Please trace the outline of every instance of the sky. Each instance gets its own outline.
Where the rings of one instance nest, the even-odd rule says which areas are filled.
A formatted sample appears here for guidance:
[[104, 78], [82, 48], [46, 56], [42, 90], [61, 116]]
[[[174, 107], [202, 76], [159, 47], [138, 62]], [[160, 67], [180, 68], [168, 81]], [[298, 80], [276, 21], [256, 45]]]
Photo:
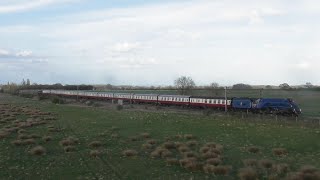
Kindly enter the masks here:
[[198, 0], [86, 0], [0, 0], [0, 83], [14, 82], [18, 83], [27, 78], [36, 83], [47, 84], [53, 83], [72, 84], [101, 84], [130, 85], [172, 85], [175, 79], [181, 76], [191, 76], [197, 85], [205, 85], [216, 82], [222, 85], [231, 85], [237, 83], [245, 83], [255, 85], [269, 84], [276, 85], [287, 83], [294, 85], [309, 83], [320, 85], [320, 22], [320, 1], [316, 0]]

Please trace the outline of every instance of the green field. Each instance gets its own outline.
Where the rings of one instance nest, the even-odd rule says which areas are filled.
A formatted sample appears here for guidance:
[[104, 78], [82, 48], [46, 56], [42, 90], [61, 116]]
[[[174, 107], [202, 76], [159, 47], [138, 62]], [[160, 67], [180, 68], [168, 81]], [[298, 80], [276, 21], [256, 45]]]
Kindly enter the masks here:
[[[206, 115], [199, 113], [183, 113], [167, 112], [163, 109], [153, 112], [132, 109], [126, 106], [123, 110], [116, 110], [116, 106], [105, 108], [98, 108], [73, 105], [56, 105], [49, 102], [0, 94], [0, 123], [0, 179], [238, 179], [237, 175], [240, 169], [245, 167], [243, 160], [254, 159], [252, 168], [258, 175], [260, 179], [267, 179], [271, 176], [275, 179], [282, 179], [292, 172], [297, 172], [301, 166], [310, 165], [320, 168], [320, 129], [318, 124], [307, 126], [300, 122], [296, 123], [282, 120], [276, 121], [272, 118], [254, 119], [241, 119], [240, 117], [220, 114]], [[313, 104], [304, 104], [306, 113], [313, 115], [318, 115], [319, 111], [316, 107], [316, 99], [319, 103], [319, 92], [304, 93], [302, 98], [297, 91], [291, 94], [299, 102], [312, 102]], [[214, 142], [217, 158], [221, 161], [219, 166], [206, 166], [209, 173], [204, 173], [203, 168], [207, 158], [198, 150], [209, 142]], [[168, 165], [166, 157], [186, 160], [178, 147], [185, 147], [190, 155], [195, 156], [196, 160], [187, 159], [187, 165]], [[76, 140], [67, 139], [73, 146], [72, 152], [65, 152], [61, 141], [71, 136]], [[46, 153], [42, 155], [34, 155], [30, 153], [31, 149], [38, 145], [44, 146]], [[138, 153], [130, 158], [123, 155], [123, 151], [128, 149], [134, 150]], [[29, 144], [22, 139], [20, 144], [11, 144], [21, 136], [29, 138]], [[275, 148], [284, 148], [284, 155], [280, 156], [274, 154]], [[145, 145], [149, 139], [155, 140], [156, 144], [149, 147]], [[95, 148], [88, 145], [93, 141], [100, 141]], [[41, 138], [49, 135], [53, 140], [46, 142]], [[165, 155], [158, 151], [154, 152], [157, 147], [163, 151], [170, 152]], [[317, 179], [320, 172], [312, 172], [312, 176]], [[152, 151], [155, 156], [159, 153], [164, 157], [151, 157]], [[33, 126], [25, 127], [26, 122], [35, 124]], [[288, 171], [278, 168], [288, 165]], [[300, 171], [299, 177], [305, 176], [304, 171]], [[89, 155], [92, 150], [97, 150], [94, 154]], [[282, 97], [289, 94], [277, 94]], [[171, 159], [170, 163], [175, 163], [175, 159]], [[255, 149], [260, 150], [256, 153], [252, 153]], [[51, 112], [50, 114], [42, 112]], [[150, 137], [146, 138], [149, 133]]]

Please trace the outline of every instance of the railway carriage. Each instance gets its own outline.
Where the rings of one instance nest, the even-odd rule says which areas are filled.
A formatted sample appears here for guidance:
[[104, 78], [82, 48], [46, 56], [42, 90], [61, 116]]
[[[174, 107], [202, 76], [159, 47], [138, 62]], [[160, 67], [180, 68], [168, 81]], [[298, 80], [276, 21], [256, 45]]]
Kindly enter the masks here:
[[156, 104], [158, 100], [158, 96], [160, 95], [156, 94], [133, 94], [132, 98], [132, 102], [135, 103], [154, 103]]
[[190, 106], [206, 108], [225, 108], [226, 104], [227, 106], [227, 108], [231, 108], [231, 99], [229, 99], [225, 100], [225, 98], [213, 97], [205, 97], [197, 96], [194, 96], [190, 97]]
[[189, 102], [190, 96], [173, 95], [159, 95], [158, 98], [158, 104], [167, 105], [180, 105], [189, 106]]

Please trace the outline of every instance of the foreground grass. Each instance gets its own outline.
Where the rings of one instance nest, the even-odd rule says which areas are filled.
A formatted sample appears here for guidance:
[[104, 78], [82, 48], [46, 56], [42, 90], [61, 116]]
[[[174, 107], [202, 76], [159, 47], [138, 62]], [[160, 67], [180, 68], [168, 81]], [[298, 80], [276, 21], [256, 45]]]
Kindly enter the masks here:
[[[44, 112], [51, 112], [56, 114], [57, 120], [47, 122], [46, 124], [28, 128], [26, 134], [33, 134], [52, 137], [52, 141], [46, 142], [39, 138], [35, 138], [35, 144], [16, 146], [10, 143], [17, 138], [18, 133], [12, 133], [8, 136], [0, 139], [0, 179], [125, 179], [186, 179], [195, 178], [202, 179], [207, 177], [219, 179], [236, 179], [239, 169], [244, 167], [243, 159], [255, 159], [260, 160], [265, 159], [272, 160], [274, 164], [281, 163], [287, 163], [290, 167], [290, 171], [295, 171], [304, 165], [311, 165], [320, 168], [320, 148], [320, 128], [306, 128], [295, 124], [289, 125], [257, 121], [246, 122], [230, 116], [209, 116], [160, 112], [119, 111], [107, 109], [80, 107], [65, 105], [55, 105], [45, 102], [4, 95], [0, 95], [0, 104], [7, 103], [20, 107], [27, 105], [29, 109], [39, 109]], [[188, 140], [182, 136], [188, 134], [194, 136], [198, 146], [191, 148], [192, 152], [199, 153], [198, 149], [207, 142], [213, 142], [223, 145], [222, 165], [233, 166], [228, 176], [217, 176], [199, 171], [192, 172], [177, 165], [168, 166], [165, 160], [161, 158], [151, 158], [150, 153], [154, 150], [146, 150], [141, 147], [148, 139], [141, 137], [140, 133], [148, 133], [157, 143], [153, 149], [166, 141], [186, 143]], [[74, 143], [72, 152], [66, 153], [60, 141], [71, 136], [80, 142]], [[46, 150], [46, 154], [39, 156], [33, 155], [28, 152], [37, 145], [42, 145]], [[284, 156], [275, 156], [271, 150], [275, 148], [285, 148], [289, 153]], [[138, 154], [131, 157], [125, 157], [122, 152], [128, 150], [135, 150]], [[266, 178], [270, 175], [271, 171], [259, 169], [260, 178]], [[23, 122], [29, 117], [25, 115], [16, 115], [16, 119]], [[247, 151], [253, 146], [259, 149], [259, 153], [251, 153]], [[57, 132], [49, 132], [50, 126], [62, 130]], [[179, 153], [172, 149], [173, 156], [180, 158]], [[2, 129], [12, 122], [0, 124]]]

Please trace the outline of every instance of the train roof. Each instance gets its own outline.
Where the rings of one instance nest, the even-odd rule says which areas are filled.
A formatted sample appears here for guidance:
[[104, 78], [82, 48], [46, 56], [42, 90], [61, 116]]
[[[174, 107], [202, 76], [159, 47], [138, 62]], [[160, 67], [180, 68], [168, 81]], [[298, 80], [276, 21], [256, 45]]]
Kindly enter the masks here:
[[159, 97], [173, 97], [184, 98], [188, 98], [192, 96], [178, 95], [159, 95]]
[[[225, 97], [217, 97], [203, 96], [192, 96], [189, 98], [193, 98], [206, 99], [225, 99]], [[227, 98], [229, 100], [232, 98]]]
[[134, 94], [132, 95], [139, 96], [158, 96], [160, 94]]

